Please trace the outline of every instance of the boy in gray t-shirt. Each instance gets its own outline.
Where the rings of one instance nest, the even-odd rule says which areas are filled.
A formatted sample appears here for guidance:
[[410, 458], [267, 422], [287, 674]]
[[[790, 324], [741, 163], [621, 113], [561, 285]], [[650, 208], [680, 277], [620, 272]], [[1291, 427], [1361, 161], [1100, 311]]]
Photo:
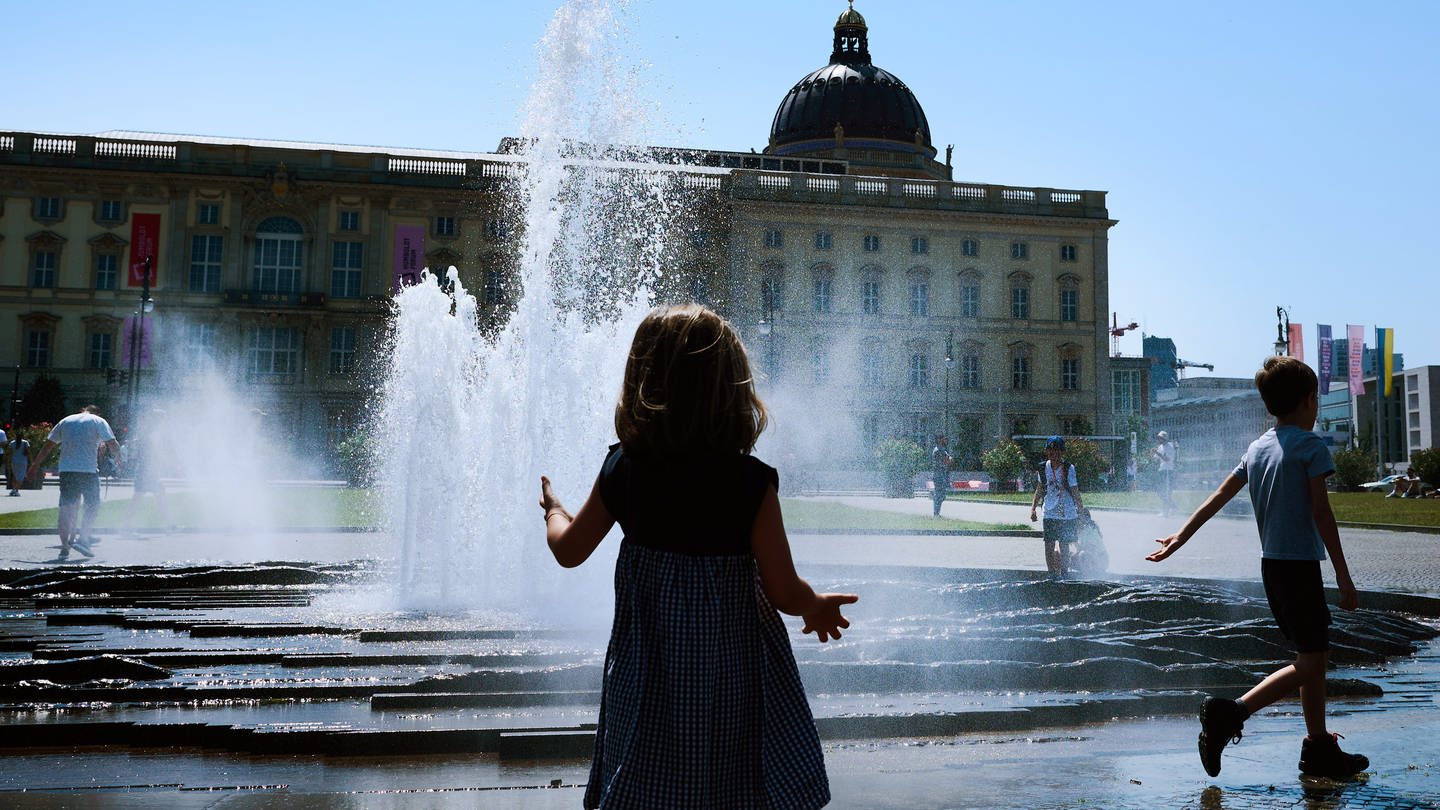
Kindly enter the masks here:
[[1269, 357], [1254, 381], [1277, 425], [1252, 443], [1235, 469], [1174, 535], [1156, 540], [1162, 547], [1146, 557], [1157, 563], [1175, 552], [1232, 498], [1248, 485], [1262, 547], [1261, 571], [1267, 598], [1281, 632], [1296, 645], [1296, 662], [1274, 672], [1238, 700], [1207, 697], [1202, 710], [1199, 750], [1203, 766], [1212, 778], [1220, 773], [1220, 756], [1227, 743], [1240, 740], [1243, 723], [1251, 714], [1298, 690], [1308, 734], [1302, 744], [1299, 770], [1310, 775], [1345, 779], [1368, 768], [1368, 758], [1340, 750], [1335, 735], [1327, 731], [1325, 715], [1325, 675], [1328, 663], [1330, 617], [1319, 564], [1328, 554], [1334, 568], [1342, 610], [1356, 610], [1359, 598], [1348, 570], [1326, 488], [1326, 479], [1335, 470], [1330, 452], [1312, 429], [1319, 409], [1316, 373], [1295, 357]]

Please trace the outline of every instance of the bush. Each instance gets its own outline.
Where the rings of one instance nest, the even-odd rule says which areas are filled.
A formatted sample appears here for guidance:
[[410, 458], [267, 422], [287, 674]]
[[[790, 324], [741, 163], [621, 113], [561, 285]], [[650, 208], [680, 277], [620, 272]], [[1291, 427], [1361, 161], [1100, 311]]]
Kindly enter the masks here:
[[891, 439], [881, 442], [875, 449], [876, 464], [884, 478], [887, 497], [910, 497], [914, 491], [913, 476], [927, 465], [928, 455], [923, 448], [911, 441], [900, 439]]
[[1375, 458], [1371, 453], [1357, 448], [1338, 450], [1332, 455], [1336, 469], [1335, 480], [1337, 491], [1352, 491], [1358, 489], [1359, 485], [1372, 479], [1375, 473]]
[[1066, 440], [1065, 460], [1075, 465], [1078, 482], [1083, 492], [1099, 489], [1102, 475], [1110, 470], [1111, 462], [1095, 442], [1080, 438]]
[[1423, 482], [1440, 488], [1440, 447], [1415, 451], [1411, 454], [1409, 469], [1415, 473]]
[[342, 473], [350, 486], [368, 487], [374, 483], [375, 461], [371, 452], [369, 437], [364, 431], [352, 434], [340, 442], [336, 449], [337, 456], [342, 466]]
[[1007, 490], [1026, 467], [1026, 459], [1023, 451], [1018, 444], [1005, 438], [982, 455], [982, 469], [994, 478], [998, 489]]

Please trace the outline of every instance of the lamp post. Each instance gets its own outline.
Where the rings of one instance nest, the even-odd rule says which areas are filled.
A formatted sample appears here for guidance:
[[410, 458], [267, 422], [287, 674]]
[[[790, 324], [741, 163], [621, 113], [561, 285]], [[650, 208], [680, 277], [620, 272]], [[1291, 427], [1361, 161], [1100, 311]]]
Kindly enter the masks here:
[[18, 408], [20, 400], [18, 389], [21, 365], [17, 363], [14, 369], [14, 374], [12, 388], [12, 395], [10, 405], [10, 420], [11, 426], [17, 429], [19, 428], [18, 419]]
[[951, 373], [956, 363], [953, 351], [953, 329], [951, 329], [947, 339], [946, 349], [944, 358], [945, 374], [945, 409], [942, 418], [942, 433], [948, 437], [951, 436], [949, 428], [950, 404], [950, 385]]
[[1276, 356], [1286, 356], [1289, 352], [1289, 341], [1288, 332], [1289, 322], [1288, 313], [1283, 307], [1277, 306], [1276, 310], [1277, 318], [1277, 338], [1274, 345]]
[[766, 278], [762, 290], [762, 305], [764, 313], [758, 325], [760, 334], [766, 337], [767, 349], [766, 371], [772, 378], [776, 376], [776, 361], [774, 339], [773, 335], [774, 329], [776, 286], [775, 278]]
[[153, 310], [154, 302], [150, 295], [150, 276], [153, 265], [153, 257], [147, 256], [143, 261], [142, 293], [140, 302], [131, 326], [129, 338], [130, 342], [129, 369], [130, 375], [126, 417], [128, 423], [133, 423], [135, 403], [139, 393], [139, 371], [142, 365], [140, 355], [144, 345], [143, 337], [145, 316]]

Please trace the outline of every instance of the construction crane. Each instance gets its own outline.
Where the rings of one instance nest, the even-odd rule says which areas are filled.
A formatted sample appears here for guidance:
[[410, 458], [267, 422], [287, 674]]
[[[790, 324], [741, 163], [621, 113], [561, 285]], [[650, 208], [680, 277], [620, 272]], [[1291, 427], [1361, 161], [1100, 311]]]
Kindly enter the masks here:
[[1189, 368], [1203, 368], [1209, 371], [1213, 372], [1214, 368], [1213, 364], [1198, 363], [1182, 359], [1177, 359], [1173, 365], [1182, 379], [1184, 376], [1184, 369]]
[[1118, 315], [1112, 312], [1112, 326], [1109, 331], [1112, 338], [1112, 357], [1119, 357], [1120, 355], [1118, 344], [1119, 338], [1129, 331], [1134, 330], [1139, 328], [1139, 324], [1133, 321], [1127, 325], [1122, 327], [1118, 323]]

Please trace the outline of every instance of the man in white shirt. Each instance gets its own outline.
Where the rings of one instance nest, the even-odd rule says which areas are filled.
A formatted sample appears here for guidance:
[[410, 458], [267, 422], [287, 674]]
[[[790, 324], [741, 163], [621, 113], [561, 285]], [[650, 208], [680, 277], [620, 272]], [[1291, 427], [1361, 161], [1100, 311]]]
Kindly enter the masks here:
[[[45, 463], [56, 448], [60, 449], [59, 473], [60, 483], [58, 530], [61, 541], [59, 560], [66, 561], [72, 548], [87, 557], [94, 557], [88, 538], [100, 505], [99, 476], [98, 463], [102, 450], [113, 456], [118, 466], [120, 462], [120, 447], [108, 422], [98, 415], [98, 407], [88, 404], [80, 412], [64, 418], [54, 426], [30, 468], [27, 477], [41, 474]], [[82, 498], [84, 502], [84, 512], [77, 529], [76, 517]]]
[[1175, 444], [1170, 441], [1166, 431], [1158, 431], [1157, 436], [1159, 443], [1151, 452], [1152, 456], [1157, 462], [1157, 469], [1162, 512], [1162, 516], [1170, 516], [1175, 513], [1175, 506], [1173, 500], [1173, 478], [1177, 453]]

